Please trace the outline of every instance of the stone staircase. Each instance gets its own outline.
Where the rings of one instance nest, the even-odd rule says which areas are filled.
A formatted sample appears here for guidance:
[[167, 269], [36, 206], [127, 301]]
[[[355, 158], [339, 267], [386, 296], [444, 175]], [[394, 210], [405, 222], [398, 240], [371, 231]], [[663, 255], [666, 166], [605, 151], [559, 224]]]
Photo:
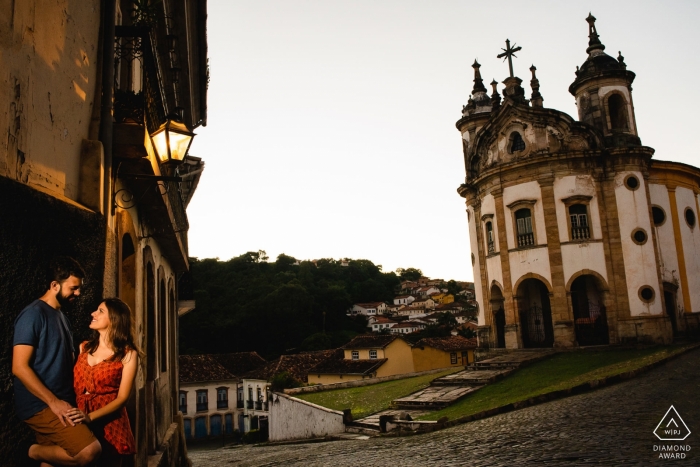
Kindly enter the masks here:
[[404, 397], [392, 401], [391, 408], [357, 421], [366, 427], [375, 426], [379, 428], [379, 418], [388, 416], [396, 419], [407, 420], [412, 420], [431, 411], [439, 410], [455, 403], [485, 386], [493, 383], [524, 366], [549, 357], [556, 352], [552, 349], [519, 349], [515, 350], [497, 349], [491, 351], [480, 360], [467, 366], [464, 370], [433, 380], [430, 386]]

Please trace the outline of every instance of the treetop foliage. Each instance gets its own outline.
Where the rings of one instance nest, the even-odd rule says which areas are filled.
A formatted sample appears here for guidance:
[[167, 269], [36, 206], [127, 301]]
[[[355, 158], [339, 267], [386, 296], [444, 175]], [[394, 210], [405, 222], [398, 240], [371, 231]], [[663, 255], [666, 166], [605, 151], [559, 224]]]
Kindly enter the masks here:
[[[196, 304], [195, 310], [180, 318], [180, 353], [223, 353], [245, 351], [256, 351], [268, 360], [293, 349], [301, 350], [302, 346], [308, 349], [333, 348], [342, 345], [358, 333], [366, 332], [366, 318], [347, 318], [346, 311], [355, 303], [377, 301], [391, 302], [401, 279], [394, 272], [384, 273], [378, 265], [364, 259], [340, 261], [325, 258], [314, 261], [300, 261], [282, 253], [272, 263], [263, 249], [223, 261], [217, 259], [190, 259], [190, 284]], [[329, 339], [316, 335], [325, 332]]]

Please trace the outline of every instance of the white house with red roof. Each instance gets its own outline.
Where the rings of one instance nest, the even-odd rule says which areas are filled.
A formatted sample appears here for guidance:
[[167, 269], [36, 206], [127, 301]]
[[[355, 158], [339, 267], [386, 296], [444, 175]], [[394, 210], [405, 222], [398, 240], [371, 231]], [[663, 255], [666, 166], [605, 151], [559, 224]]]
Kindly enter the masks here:
[[348, 312], [348, 314], [353, 316], [358, 315], [371, 316], [382, 315], [386, 313], [387, 309], [386, 303], [382, 302], [369, 302], [365, 303], [360, 303], [354, 304], [352, 308]]

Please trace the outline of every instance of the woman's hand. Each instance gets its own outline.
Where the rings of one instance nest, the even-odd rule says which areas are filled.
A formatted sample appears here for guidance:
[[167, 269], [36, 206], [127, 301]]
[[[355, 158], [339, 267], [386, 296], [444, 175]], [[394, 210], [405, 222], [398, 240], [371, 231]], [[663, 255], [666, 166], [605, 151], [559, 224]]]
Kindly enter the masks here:
[[72, 408], [66, 413], [66, 417], [74, 423], [83, 423], [88, 424], [92, 421], [89, 415], [77, 408]]

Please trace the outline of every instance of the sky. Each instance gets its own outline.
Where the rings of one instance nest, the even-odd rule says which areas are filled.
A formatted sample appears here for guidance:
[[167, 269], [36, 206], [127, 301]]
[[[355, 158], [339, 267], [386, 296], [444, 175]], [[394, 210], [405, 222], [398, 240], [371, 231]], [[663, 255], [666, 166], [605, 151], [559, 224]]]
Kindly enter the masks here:
[[472, 62], [478, 58], [485, 83], [508, 77], [508, 64], [497, 58], [507, 39], [521, 48], [513, 65], [529, 96], [530, 65], [535, 64], [545, 106], [577, 116], [573, 96], [567, 92], [576, 68], [586, 60], [589, 10], [598, 19], [596, 26], [606, 53], [615, 57], [621, 50], [629, 69], [638, 75], [633, 84], [633, 100], [641, 144], [655, 148], [655, 158], [700, 165], [694, 145], [700, 99], [697, 19], [700, 15], [700, 1], [553, 1], [354, 0], [208, 0], [208, 35], [210, 74], [207, 127], [199, 127], [189, 154], [203, 158], [206, 165], [198, 188], [188, 208], [190, 256], [226, 260], [249, 251], [265, 250], [272, 261], [281, 253], [300, 259], [339, 258], [369, 259], [387, 272], [409, 267], [420, 268], [427, 277], [473, 281], [465, 201], [455, 192], [465, 176], [460, 135], [455, 125], [473, 87]]

